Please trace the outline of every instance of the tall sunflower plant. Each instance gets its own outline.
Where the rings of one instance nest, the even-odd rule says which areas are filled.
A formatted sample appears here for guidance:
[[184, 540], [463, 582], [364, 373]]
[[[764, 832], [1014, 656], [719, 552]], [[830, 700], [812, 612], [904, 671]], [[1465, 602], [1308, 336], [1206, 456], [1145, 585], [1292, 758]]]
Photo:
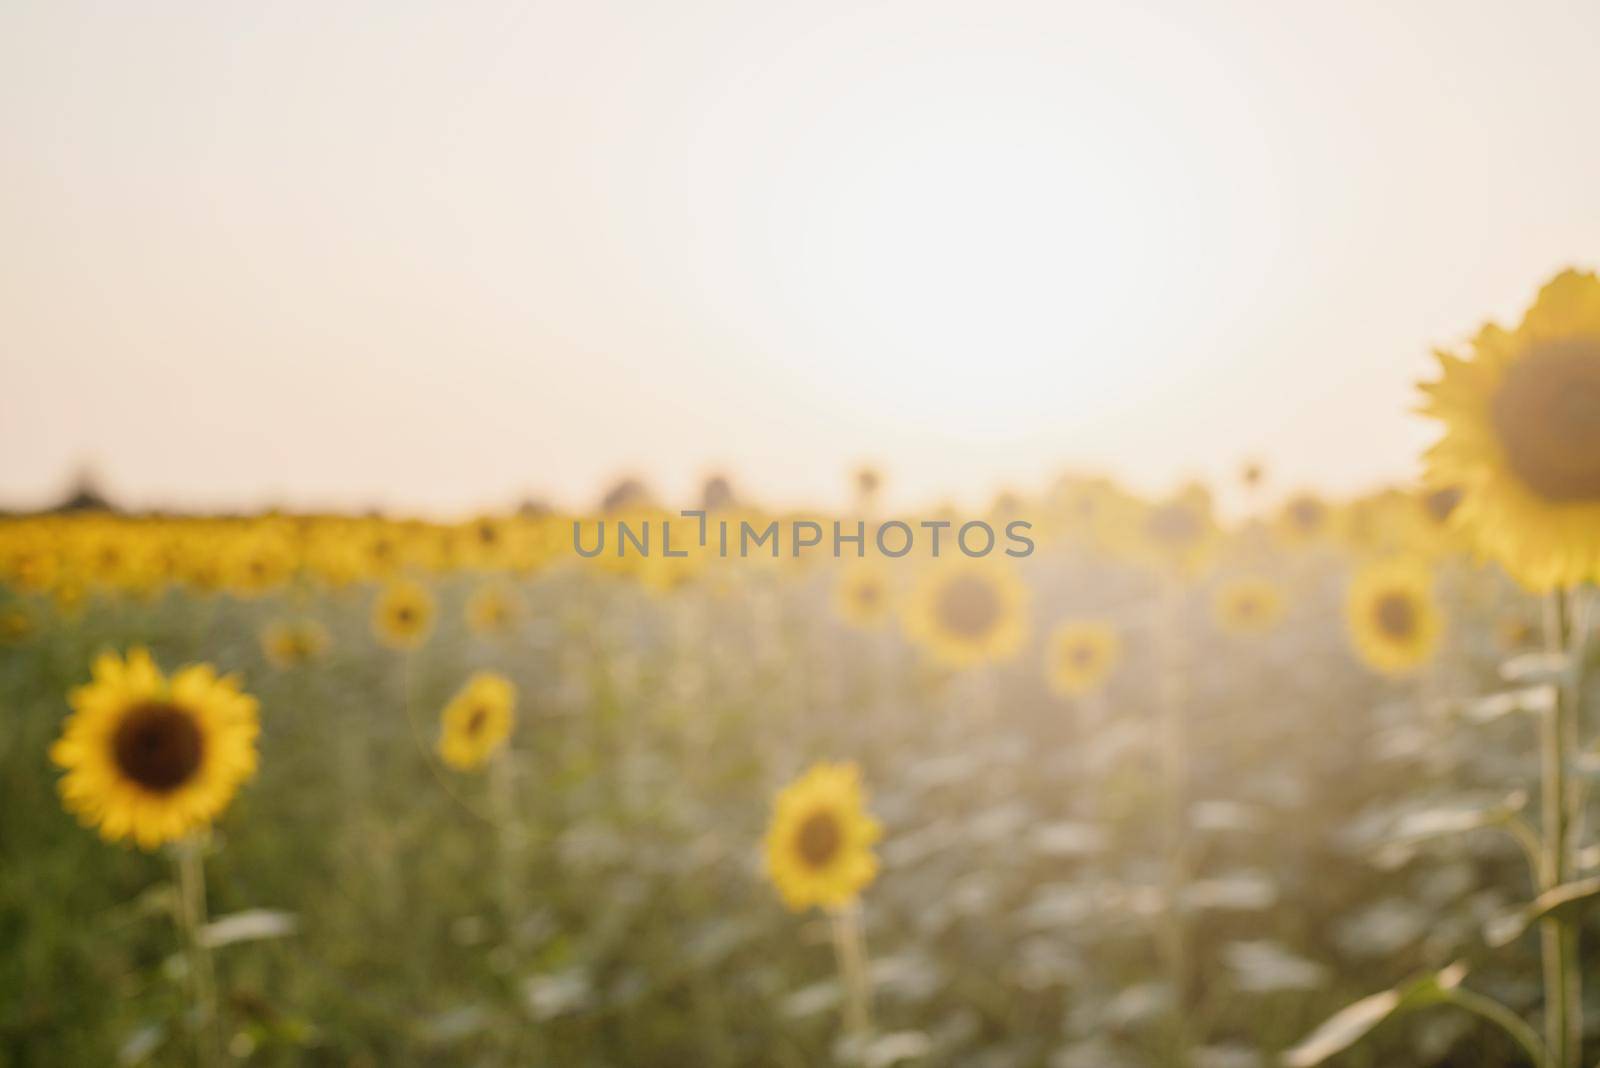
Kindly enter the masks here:
[[[1432, 1005], [1453, 1004], [1502, 1029], [1536, 1068], [1582, 1068], [1584, 1062], [1579, 926], [1585, 909], [1600, 900], [1600, 877], [1580, 878], [1579, 848], [1588, 791], [1574, 774], [1600, 742], [1580, 738], [1596, 618], [1595, 582], [1600, 581], [1600, 281], [1593, 273], [1567, 269], [1545, 285], [1515, 329], [1487, 325], [1471, 339], [1464, 353], [1438, 352], [1441, 377], [1423, 385], [1422, 413], [1442, 423], [1443, 434], [1426, 455], [1428, 483], [1453, 499], [1447, 525], [1544, 604], [1545, 650], [1504, 663], [1501, 674], [1516, 690], [1484, 697], [1476, 705], [1485, 716], [1521, 708], [1538, 716], [1540, 780], [1538, 822], [1526, 820], [1515, 802], [1454, 823], [1451, 830], [1500, 829], [1517, 839], [1528, 861], [1532, 900], [1485, 925], [1480, 956], [1538, 929], [1544, 1002], [1538, 1030], [1516, 1010], [1465, 987], [1470, 958], [1355, 1003], [1330, 1018], [1282, 1058], [1288, 1068], [1309, 1068], [1331, 1059], [1395, 1015]], [[1393, 670], [1436, 628], [1415, 611], [1399, 612], [1383, 589], [1419, 588], [1394, 572], [1364, 579], [1352, 599], [1371, 606], [1371, 624], [1356, 635], [1363, 652]], [[1396, 641], [1400, 630], [1417, 637], [1415, 642]]]
[[204, 859], [210, 830], [257, 768], [258, 703], [233, 676], [222, 676], [209, 664], [188, 665], [168, 677], [145, 649], [135, 648], [122, 655], [105, 652], [93, 664], [91, 681], [69, 693], [72, 710], [49, 756], [64, 771], [58, 787], [65, 808], [110, 844], [130, 843], [145, 851], [168, 850], [173, 860], [176, 921], [182, 940], [193, 1011], [190, 1016], [198, 1063], [206, 1067], [223, 1063], [222, 1026], [212, 950], [229, 943], [291, 934], [296, 924], [293, 915], [258, 910], [212, 919], [207, 917]]

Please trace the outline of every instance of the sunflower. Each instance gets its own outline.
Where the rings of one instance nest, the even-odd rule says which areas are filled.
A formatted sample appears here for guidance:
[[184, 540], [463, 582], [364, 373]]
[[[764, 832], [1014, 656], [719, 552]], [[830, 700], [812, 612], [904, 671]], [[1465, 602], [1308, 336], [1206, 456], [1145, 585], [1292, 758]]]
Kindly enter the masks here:
[[1190, 485], [1172, 497], [1143, 509], [1131, 512], [1124, 522], [1132, 525], [1119, 540], [1152, 565], [1182, 576], [1191, 575], [1204, 569], [1218, 545], [1219, 533], [1213, 514], [1210, 494], [1203, 486]]
[[440, 756], [447, 764], [459, 770], [470, 770], [480, 767], [505, 743], [513, 727], [516, 697], [515, 685], [501, 675], [487, 672], [474, 674], [443, 710], [440, 735], [437, 748]]
[[1432, 575], [1424, 568], [1407, 562], [1388, 562], [1368, 566], [1352, 580], [1346, 603], [1346, 621], [1353, 645], [1364, 662], [1377, 671], [1393, 675], [1405, 674], [1429, 660], [1437, 647], [1443, 625], [1442, 614], [1434, 595]]
[[508, 551], [512, 540], [508, 522], [499, 517], [485, 515], [471, 521], [454, 530], [453, 551], [465, 566], [485, 571], [499, 570], [505, 566]]
[[1110, 676], [1120, 658], [1122, 642], [1115, 630], [1105, 623], [1093, 621], [1071, 621], [1059, 625], [1051, 632], [1046, 648], [1046, 677], [1052, 691], [1062, 697], [1080, 697], [1099, 690]]
[[1472, 546], [1468, 532], [1452, 521], [1464, 495], [1459, 486], [1440, 486], [1413, 491], [1407, 495], [1411, 504], [1407, 514], [1405, 553], [1432, 557], [1439, 557], [1470, 550]]
[[1213, 601], [1213, 610], [1216, 619], [1225, 630], [1237, 634], [1259, 633], [1271, 629], [1283, 615], [1284, 606], [1282, 593], [1276, 584], [1264, 578], [1246, 577], [1232, 580], [1218, 590]]
[[347, 520], [322, 520], [308, 530], [304, 552], [306, 571], [328, 585], [342, 587], [357, 581], [366, 573], [367, 565], [359, 527]]
[[226, 586], [230, 592], [241, 597], [256, 597], [280, 588], [290, 581], [298, 567], [298, 558], [293, 544], [287, 532], [274, 526], [262, 526], [237, 538], [224, 562]]
[[5, 543], [0, 546], [0, 577], [21, 593], [44, 593], [53, 589], [62, 570], [61, 552], [58, 539], [52, 537], [50, 532], [35, 523], [9, 523]]
[[937, 562], [926, 571], [904, 609], [904, 624], [908, 633], [943, 662], [956, 668], [1015, 655], [1027, 635], [1027, 591], [1013, 569], [1002, 563], [986, 558]]
[[273, 665], [280, 668], [291, 668], [320, 658], [327, 650], [330, 644], [329, 632], [322, 624], [312, 619], [281, 620], [270, 624], [262, 632], [261, 643], [264, 654]]
[[878, 469], [869, 464], [863, 464], [856, 469], [853, 475], [857, 500], [864, 507], [875, 501], [883, 482], [882, 474]]
[[1130, 524], [1126, 517], [1134, 511], [1134, 502], [1109, 479], [1069, 473], [1059, 476], [1046, 499], [1045, 522], [1052, 539], [1079, 546], [1090, 546], [1101, 549], [1117, 544]]
[[1359, 498], [1346, 504], [1338, 532], [1340, 544], [1354, 554], [1369, 559], [1382, 559], [1411, 555], [1418, 551], [1422, 521], [1419, 502], [1410, 494], [1394, 488], [1389, 488]]
[[219, 677], [210, 665], [186, 666], [167, 680], [144, 649], [132, 649], [124, 660], [108, 652], [94, 662], [93, 681], [72, 691], [69, 699], [74, 710], [49, 755], [66, 772], [59, 785], [65, 807], [109, 842], [131, 838], [147, 850], [209, 826], [226, 809], [239, 785], [256, 771], [257, 701], [241, 692], [235, 677]]
[[1423, 412], [1444, 422], [1444, 435], [1427, 454], [1429, 480], [1434, 486], [1458, 488], [1461, 496], [1451, 519], [1470, 531], [1480, 551], [1496, 560], [1529, 590], [1543, 592], [1600, 579], [1600, 281], [1592, 273], [1567, 270], [1545, 285], [1514, 332], [1488, 325], [1472, 340], [1468, 358], [1439, 352], [1443, 377], [1422, 387], [1427, 396]]
[[1448, 526], [1451, 517], [1460, 503], [1463, 493], [1459, 486], [1444, 486], [1419, 492], [1418, 503], [1423, 517], [1431, 525], [1441, 528]]
[[425, 587], [411, 580], [397, 580], [390, 583], [381, 593], [374, 607], [373, 626], [376, 632], [385, 643], [396, 649], [413, 649], [424, 643], [431, 632], [435, 608], [433, 597]]
[[842, 571], [834, 588], [834, 605], [840, 617], [850, 624], [867, 629], [877, 628], [890, 616], [893, 605], [892, 594], [888, 575], [885, 568], [864, 562], [851, 563]]
[[187, 539], [183, 558], [178, 564], [180, 580], [195, 591], [208, 594], [221, 590], [229, 579], [227, 550], [223, 540], [213, 531], [203, 535], [192, 535]]
[[779, 792], [764, 843], [766, 870], [787, 907], [796, 912], [815, 906], [834, 909], [850, 904], [877, 875], [878, 862], [871, 848], [881, 835], [881, 827], [867, 812], [858, 768], [854, 763], [818, 764]]
[[23, 641], [30, 635], [33, 629], [32, 617], [20, 607], [9, 607], [0, 610], [0, 644], [11, 644]]
[[1290, 546], [1304, 546], [1317, 542], [1327, 535], [1332, 525], [1333, 512], [1330, 506], [1320, 498], [1310, 493], [1297, 493], [1283, 505], [1275, 524], [1276, 532], [1283, 543]]
[[467, 602], [465, 616], [469, 629], [475, 633], [485, 635], [502, 633], [511, 629], [522, 616], [524, 607], [521, 601], [511, 590], [497, 583], [488, 583], [476, 590]]

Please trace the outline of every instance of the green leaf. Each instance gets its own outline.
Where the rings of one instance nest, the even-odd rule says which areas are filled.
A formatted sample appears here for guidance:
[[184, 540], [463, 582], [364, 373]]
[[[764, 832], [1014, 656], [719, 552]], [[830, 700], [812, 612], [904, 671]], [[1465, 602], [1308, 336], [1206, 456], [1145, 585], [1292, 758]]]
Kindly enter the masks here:
[[1413, 843], [1432, 838], [1502, 825], [1526, 807], [1527, 795], [1518, 790], [1497, 805], [1473, 807], [1435, 808], [1406, 814], [1396, 822], [1393, 841]]
[[1521, 655], [1504, 662], [1500, 669], [1501, 676], [1508, 681], [1527, 684], [1558, 684], [1565, 679], [1572, 666], [1571, 660], [1566, 654], [1542, 652]]
[[1600, 875], [1561, 885], [1544, 892], [1529, 904], [1492, 920], [1485, 925], [1485, 940], [1493, 947], [1504, 946], [1519, 937], [1534, 924], [1543, 919], [1562, 917], [1578, 910], [1588, 900], [1600, 895]]
[[1513, 713], [1523, 712], [1537, 714], [1548, 714], [1556, 701], [1557, 689], [1550, 685], [1538, 685], [1510, 691], [1500, 692], [1473, 699], [1462, 708], [1462, 713], [1467, 719], [1477, 723], [1486, 723]]
[[1329, 1018], [1300, 1043], [1283, 1054], [1280, 1062], [1287, 1068], [1313, 1068], [1354, 1045], [1385, 1021], [1400, 1013], [1439, 1002], [1464, 979], [1467, 969], [1464, 963], [1457, 962], [1443, 969], [1353, 1003]]
[[124, 1068], [128, 1068], [145, 1063], [160, 1046], [166, 1037], [166, 1026], [158, 1021], [142, 1026], [123, 1042], [117, 1051], [117, 1063]]
[[273, 910], [257, 909], [243, 911], [216, 918], [202, 928], [199, 937], [202, 944], [213, 949], [235, 943], [285, 937], [294, 933], [298, 927], [298, 920], [294, 913]]

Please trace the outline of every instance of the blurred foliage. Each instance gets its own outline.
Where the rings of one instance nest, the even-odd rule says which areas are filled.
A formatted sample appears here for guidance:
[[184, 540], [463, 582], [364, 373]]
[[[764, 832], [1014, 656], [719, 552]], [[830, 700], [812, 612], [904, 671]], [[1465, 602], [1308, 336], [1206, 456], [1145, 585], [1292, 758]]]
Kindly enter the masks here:
[[[786, 913], [760, 871], [759, 844], [775, 789], [814, 760], [856, 760], [883, 826], [882, 871], [862, 902], [878, 1029], [857, 1062], [979, 1068], [1101, 1068], [1186, 1063], [1205, 1068], [1264, 1066], [1347, 1003], [1481, 951], [1484, 926], [1534, 896], [1516, 842], [1493, 827], [1517, 789], [1536, 795], [1535, 688], [1502, 680], [1501, 662], [1529, 649], [1530, 604], [1498, 575], [1469, 566], [1401, 493], [1319, 510], [1296, 504], [1291, 538], [1264, 524], [1173, 523], [1192, 496], [1148, 508], [1107, 487], [1075, 481], [1044, 502], [1008, 502], [1009, 514], [1038, 514], [1039, 551], [1012, 565], [1027, 589], [1025, 640], [1009, 659], [953, 669], [890, 624], [866, 626], [841, 616], [833, 560], [576, 561], [564, 517], [489, 518], [449, 527], [330, 517], [208, 521], [51, 518], [0, 523], [0, 612], [10, 613], [0, 656], [0, 1065], [185, 1064], [183, 966], [172, 924], [169, 859], [103, 843], [61, 811], [47, 751], [96, 650], [146, 644], [166, 666], [204, 659], [240, 675], [262, 704], [261, 769], [211, 835], [205, 864], [212, 917], [235, 917], [216, 950], [230, 1056], [259, 1065], [815, 1065], [841, 1062], [838, 984], [825, 916]], [[1401, 550], [1431, 559], [1447, 629], [1437, 656], [1409, 678], [1373, 675], [1352, 652], [1341, 613], [1358, 560]], [[439, 711], [471, 672], [503, 672], [521, 692], [510, 756], [511, 819], [495, 808], [488, 776], [444, 769], [433, 754]], [[1339, 1064], [1472, 1066], [1517, 1063], [1513, 1044], [1466, 1014], [1438, 1010], [1388, 1022]], [[1058, 697], [1046, 669], [1047, 635], [1066, 619], [1096, 619], [1116, 631], [1121, 657], [1098, 693]], [[410, 653], [383, 647], [370, 624], [381, 583], [400, 573], [426, 580], [438, 606], [432, 637]], [[1539, 1003], [1537, 944], [1529, 934], [1474, 967], [1467, 983], [1530, 1015]], [[1219, 594], [1242, 576], [1271, 584], [1282, 604], [1270, 625], [1239, 633], [1217, 617]], [[291, 616], [320, 624], [318, 648], [289, 659], [262, 638]], [[1160, 545], [1123, 553], [1158, 514], [1157, 534], [1194, 534], [1163, 568]], [[518, 609], [470, 627], [487, 581]], [[928, 560], [884, 561], [891, 587], [902, 591]], [[1182, 968], [1163, 959], [1162, 939], [1176, 921], [1186, 943]], [[1166, 714], [1177, 708], [1185, 741], [1175, 782]]]

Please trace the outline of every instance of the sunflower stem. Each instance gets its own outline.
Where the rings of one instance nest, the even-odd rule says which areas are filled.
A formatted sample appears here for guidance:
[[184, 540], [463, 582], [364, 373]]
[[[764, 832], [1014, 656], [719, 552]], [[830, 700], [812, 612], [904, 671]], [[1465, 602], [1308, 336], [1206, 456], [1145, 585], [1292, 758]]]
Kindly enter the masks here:
[[[1572, 834], [1574, 793], [1568, 776], [1568, 764], [1577, 752], [1577, 709], [1579, 667], [1568, 663], [1563, 682], [1558, 686], [1555, 703], [1541, 723], [1542, 796], [1541, 800], [1543, 860], [1541, 876], [1543, 889], [1549, 890], [1569, 880], [1573, 870]], [[1579, 1068], [1581, 1061], [1581, 975], [1578, 962], [1577, 930], [1571, 918], [1553, 915], [1540, 923], [1545, 1005], [1545, 1030], [1552, 1068]], [[1546, 606], [1546, 641], [1549, 652], [1576, 658], [1580, 652], [1569, 639], [1570, 603], [1567, 591], [1551, 593]]]
[[177, 919], [186, 960], [193, 1015], [191, 1026], [195, 1043], [197, 1064], [202, 1068], [215, 1068], [223, 1063], [220, 1028], [217, 1007], [215, 973], [209, 948], [202, 937], [207, 920], [207, 908], [203, 866], [202, 842], [197, 836], [191, 836], [176, 843], [172, 852], [178, 891]]
[[1182, 630], [1183, 588], [1179, 580], [1169, 577], [1162, 601], [1159, 635], [1162, 662], [1158, 698], [1161, 717], [1162, 767], [1166, 788], [1165, 830], [1167, 859], [1164, 892], [1166, 904], [1161, 926], [1162, 954], [1172, 1001], [1171, 1064], [1186, 1064], [1190, 1025], [1188, 998], [1188, 933], [1180, 899], [1189, 874], [1185, 828], [1188, 785], [1188, 742], [1185, 703], [1186, 654]]
[[502, 746], [490, 759], [488, 771], [489, 803], [497, 841], [496, 873], [498, 905], [508, 941], [515, 941], [519, 918], [517, 914], [517, 889], [521, 858], [521, 832], [517, 820], [514, 775], [509, 748]]
[[847, 1033], [859, 1042], [869, 1034], [872, 1028], [871, 996], [868, 978], [868, 960], [861, 929], [859, 903], [853, 902], [830, 911], [831, 926], [836, 959], [845, 993], [844, 1016]]
[[1517, 1043], [1528, 1056], [1533, 1068], [1550, 1068], [1551, 1063], [1549, 1055], [1535, 1030], [1530, 1026], [1515, 1012], [1495, 1000], [1462, 988], [1457, 988], [1443, 994], [1443, 1000], [1482, 1018], [1498, 1027]]

